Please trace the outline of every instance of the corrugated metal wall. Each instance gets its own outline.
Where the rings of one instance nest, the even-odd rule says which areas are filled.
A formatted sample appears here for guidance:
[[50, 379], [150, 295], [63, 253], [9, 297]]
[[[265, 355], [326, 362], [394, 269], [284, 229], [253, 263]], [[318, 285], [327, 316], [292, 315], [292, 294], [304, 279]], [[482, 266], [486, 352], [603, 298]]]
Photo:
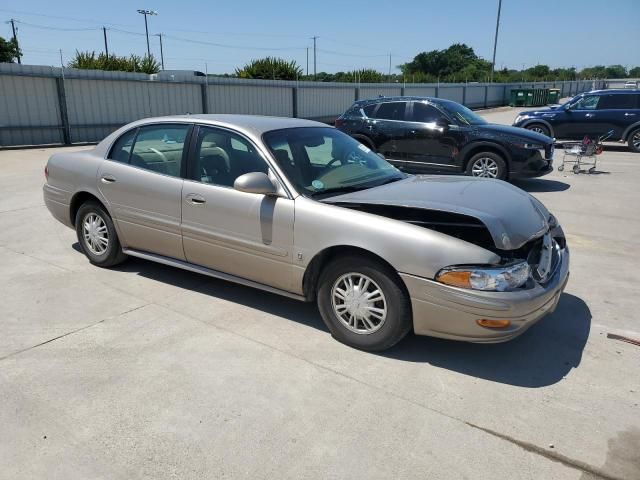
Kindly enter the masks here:
[[[68, 129], [70, 143], [97, 142], [120, 126], [143, 117], [190, 113], [238, 113], [297, 117], [330, 120], [342, 113], [356, 98], [363, 99], [384, 96], [437, 96], [475, 107], [504, 105], [508, 100], [511, 89], [535, 86], [540, 87], [544, 84], [360, 84], [253, 80], [223, 78], [185, 77], [178, 80], [161, 80], [155, 76], [133, 73], [77, 70], [48, 67], [0, 64], [0, 146], [57, 144], [66, 142], [64, 132]], [[546, 87], [556, 86], [562, 89], [562, 96], [568, 96], [602, 86], [601, 82], [581, 81], [577, 82], [545, 82]]]

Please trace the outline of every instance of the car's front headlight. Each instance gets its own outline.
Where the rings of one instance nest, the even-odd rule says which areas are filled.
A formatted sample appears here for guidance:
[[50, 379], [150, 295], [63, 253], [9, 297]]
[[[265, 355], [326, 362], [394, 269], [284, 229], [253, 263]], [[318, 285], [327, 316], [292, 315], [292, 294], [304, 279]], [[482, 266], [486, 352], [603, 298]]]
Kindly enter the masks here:
[[518, 115], [515, 119], [514, 123], [518, 123], [529, 118], [529, 116], [527, 115]]
[[500, 267], [484, 266], [457, 266], [444, 268], [436, 275], [435, 280], [441, 283], [452, 286], [476, 290], [489, 291], [509, 291], [520, 287], [525, 284], [530, 275], [530, 266], [525, 260], [518, 263]]

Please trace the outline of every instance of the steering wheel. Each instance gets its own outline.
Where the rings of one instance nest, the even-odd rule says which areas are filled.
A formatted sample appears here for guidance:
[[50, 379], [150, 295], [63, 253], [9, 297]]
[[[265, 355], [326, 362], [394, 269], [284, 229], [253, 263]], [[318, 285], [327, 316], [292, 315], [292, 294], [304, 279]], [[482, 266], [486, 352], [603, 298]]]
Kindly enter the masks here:
[[163, 152], [160, 151], [155, 148], [151, 147], [149, 147], [149, 150], [161, 157], [161, 158], [164, 162], [168, 162], [168, 160]]

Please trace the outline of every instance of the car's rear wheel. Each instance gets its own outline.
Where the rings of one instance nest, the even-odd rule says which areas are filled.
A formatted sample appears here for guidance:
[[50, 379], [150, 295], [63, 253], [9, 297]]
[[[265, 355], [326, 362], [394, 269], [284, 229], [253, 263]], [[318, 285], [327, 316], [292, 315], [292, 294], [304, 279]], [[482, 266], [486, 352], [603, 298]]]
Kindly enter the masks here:
[[467, 165], [467, 174], [476, 177], [491, 178], [504, 180], [507, 176], [507, 168], [504, 159], [499, 155], [493, 152], [480, 152], [471, 157]]
[[629, 137], [628, 144], [630, 149], [635, 152], [640, 152], [640, 128], [638, 128], [630, 133], [628, 139]]
[[410, 302], [401, 280], [395, 272], [381, 262], [366, 257], [347, 256], [336, 258], [326, 266], [321, 275], [317, 295], [317, 303], [324, 321], [334, 337], [341, 342], [356, 348], [369, 351], [378, 351], [388, 349], [402, 339], [411, 328], [412, 322]]
[[526, 126], [525, 128], [531, 131], [542, 134], [546, 136], [550, 136], [550, 132], [549, 128], [542, 124], [536, 123]]
[[76, 230], [78, 241], [84, 253], [92, 264], [102, 267], [111, 267], [123, 262], [128, 257], [123, 252], [113, 223], [111, 218], [102, 206], [97, 202], [89, 201], [80, 206], [77, 212], [75, 222]]

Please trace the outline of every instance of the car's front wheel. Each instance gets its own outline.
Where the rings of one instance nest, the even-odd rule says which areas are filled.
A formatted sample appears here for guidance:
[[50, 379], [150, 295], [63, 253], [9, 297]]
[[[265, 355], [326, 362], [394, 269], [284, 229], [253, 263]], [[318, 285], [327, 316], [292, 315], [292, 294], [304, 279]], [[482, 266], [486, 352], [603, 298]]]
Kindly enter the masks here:
[[469, 176], [491, 178], [505, 180], [507, 176], [507, 168], [504, 159], [498, 154], [491, 152], [481, 152], [474, 155], [468, 162], [466, 171]]
[[76, 230], [78, 241], [84, 253], [92, 264], [102, 267], [111, 267], [123, 262], [128, 257], [123, 252], [113, 223], [111, 217], [99, 203], [93, 201], [89, 201], [81, 205], [77, 212], [75, 222]]
[[629, 147], [632, 151], [640, 153], [640, 128], [638, 128], [630, 133], [628, 139], [629, 137], [628, 143]]
[[542, 124], [536, 123], [526, 126], [525, 128], [529, 130], [546, 136], [550, 136], [550, 132], [549, 128]]
[[319, 309], [324, 321], [334, 337], [341, 342], [356, 348], [369, 351], [381, 351], [389, 348], [402, 339], [411, 328], [412, 320], [410, 302], [407, 294], [397, 273], [382, 263], [366, 257], [353, 256], [335, 258], [323, 271], [320, 278], [317, 299]]

